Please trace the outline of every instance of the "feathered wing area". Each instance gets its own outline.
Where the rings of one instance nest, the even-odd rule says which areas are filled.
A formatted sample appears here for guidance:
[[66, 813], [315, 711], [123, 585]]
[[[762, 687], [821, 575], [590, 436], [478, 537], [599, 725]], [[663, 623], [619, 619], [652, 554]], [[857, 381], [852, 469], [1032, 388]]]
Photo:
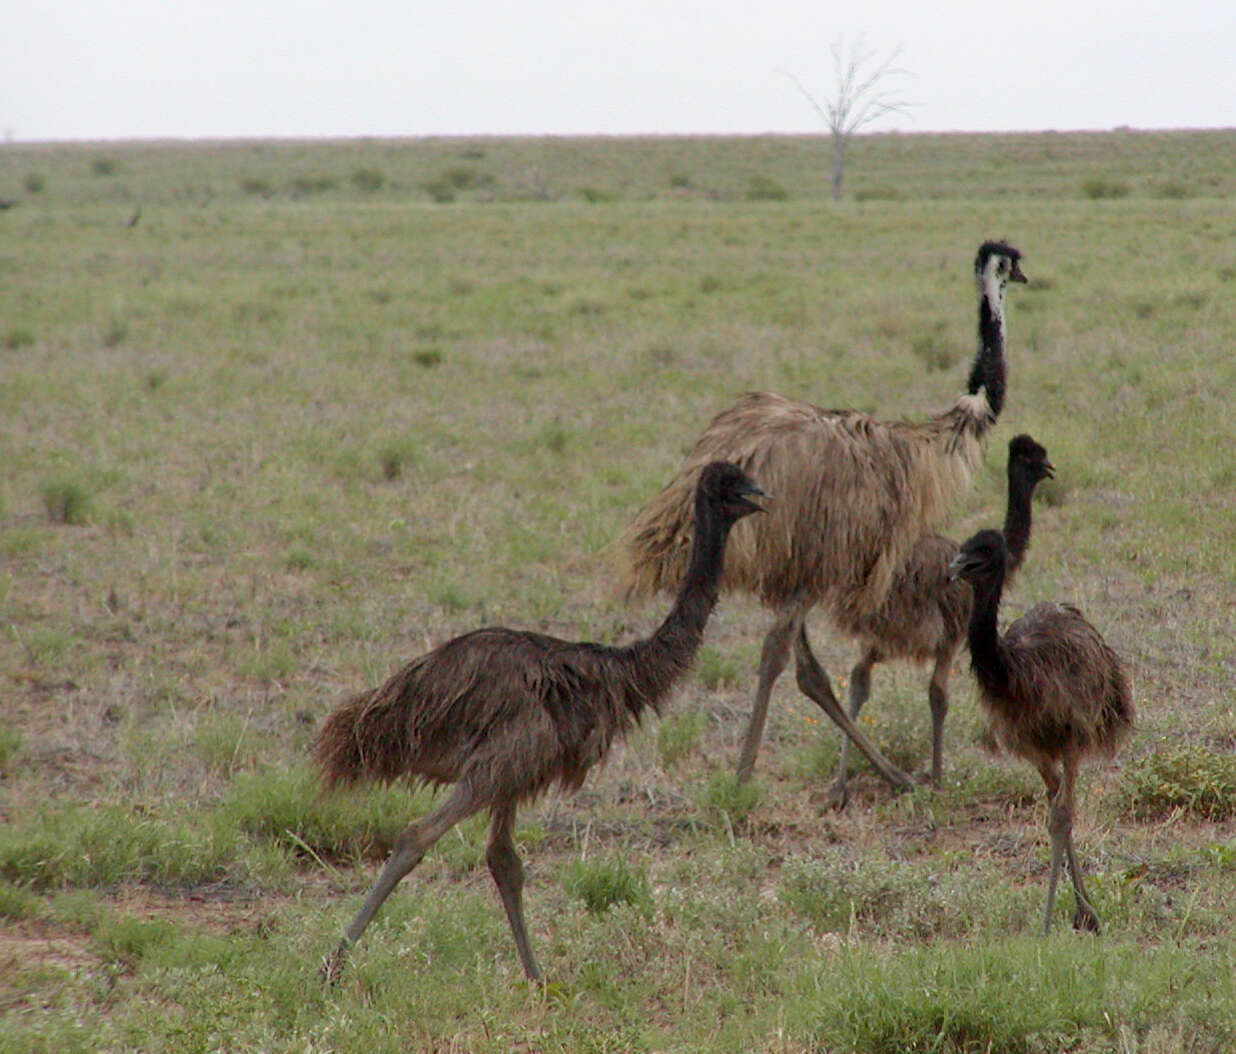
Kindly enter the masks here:
[[949, 566], [957, 551], [956, 543], [939, 535], [931, 534], [918, 539], [905, 563], [896, 573], [885, 601], [873, 612], [834, 619], [841, 631], [879, 649], [883, 659], [908, 659], [923, 661], [934, 659], [944, 642], [959, 642], [964, 639], [971, 606], [971, 591], [968, 584], [951, 576]]
[[1133, 727], [1135, 716], [1130, 685], [1120, 659], [1078, 609], [1068, 604], [1040, 603], [1010, 625], [1002, 641], [1008, 680], [1002, 699], [981, 691], [980, 699], [990, 715], [996, 736], [1006, 748], [1027, 758], [1058, 756], [1060, 744], [1070, 743], [1082, 754], [1111, 754]]
[[735, 463], [776, 497], [767, 514], [738, 524], [731, 535], [724, 567], [722, 588], [749, 591], [765, 603], [775, 603], [800, 593], [826, 605], [839, 615], [869, 614], [883, 602], [894, 576], [918, 538], [941, 520], [968, 484], [995, 418], [983, 393], [961, 396], [949, 411], [925, 422], [884, 422], [855, 411], [830, 411], [769, 392], [749, 393], [714, 418], [694, 446], [675, 478], [635, 516], [621, 539], [620, 587], [629, 599], [677, 589], [690, 545], [694, 486], [702, 465], [717, 458]]
[[613, 739], [635, 725], [645, 707], [657, 708], [687, 661], [655, 664], [636, 661], [635, 648], [609, 648], [594, 644], [564, 642], [548, 636], [499, 628], [478, 630], [453, 639], [402, 668], [382, 686], [347, 700], [330, 715], [319, 733], [313, 750], [327, 786], [407, 778], [437, 784], [455, 783], [466, 776], [481, 795], [501, 789], [504, 801], [533, 798], [557, 781], [570, 790], [578, 788], [591, 766], [603, 757]]

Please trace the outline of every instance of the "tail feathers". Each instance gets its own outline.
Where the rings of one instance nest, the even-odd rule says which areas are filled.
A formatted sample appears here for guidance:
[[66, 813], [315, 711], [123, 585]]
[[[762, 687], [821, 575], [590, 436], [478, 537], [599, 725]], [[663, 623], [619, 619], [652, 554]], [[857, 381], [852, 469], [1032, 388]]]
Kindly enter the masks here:
[[408, 727], [405, 717], [397, 708], [383, 705], [380, 691], [367, 691], [354, 696], [338, 706], [325, 721], [315, 739], [313, 753], [326, 787], [331, 788], [367, 782], [389, 782], [405, 774], [408, 757]]

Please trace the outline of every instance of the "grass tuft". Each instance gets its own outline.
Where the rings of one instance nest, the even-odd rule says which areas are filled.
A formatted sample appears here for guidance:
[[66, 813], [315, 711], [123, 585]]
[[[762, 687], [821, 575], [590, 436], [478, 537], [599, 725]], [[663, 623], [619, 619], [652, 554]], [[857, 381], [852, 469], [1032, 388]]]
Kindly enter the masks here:
[[45, 482], [41, 489], [41, 496], [48, 519], [52, 522], [69, 525], [84, 525], [90, 521], [93, 503], [93, 495], [90, 489], [78, 479], [69, 477], [62, 477]]
[[657, 748], [662, 766], [666, 771], [670, 771], [681, 761], [694, 751], [706, 727], [706, 716], [698, 710], [683, 710], [672, 713], [661, 719], [657, 729]]
[[652, 896], [645, 871], [631, 865], [623, 856], [614, 854], [592, 859], [572, 861], [563, 884], [570, 895], [582, 901], [589, 913], [600, 916], [616, 905], [629, 905], [648, 912], [652, 906]]
[[36, 339], [33, 330], [23, 326], [15, 326], [7, 330], [0, 341], [6, 349], [14, 351], [34, 344]]
[[1125, 766], [1124, 777], [1126, 809], [1137, 819], [1146, 820], [1160, 819], [1178, 810], [1204, 820], [1221, 821], [1236, 818], [1236, 755], [1217, 753], [1202, 747], [1182, 747], [1173, 750], [1155, 753], [1134, 759]]

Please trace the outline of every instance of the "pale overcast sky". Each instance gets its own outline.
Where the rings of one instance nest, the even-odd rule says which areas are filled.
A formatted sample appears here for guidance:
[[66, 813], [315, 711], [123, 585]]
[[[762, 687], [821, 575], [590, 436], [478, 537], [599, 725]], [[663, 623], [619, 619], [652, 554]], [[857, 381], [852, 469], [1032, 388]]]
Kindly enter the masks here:
[[883, 53], [900, 46], [900, 93], [918, 104], [909, 117], [890, 116], [871, 128], [909, 131], [1236, 127], [1236, 5], [1228, 0], [1089, 2], [1085, 0], [862, 0], [845, 6], [823, 0], [608, 0], [473, 0], [8, 0], [0, 43], [0, 132], [15, 140], [504, 134], [818, 132], [820, 120], [782, 70], [790, 71], [817, 96], [827, 95], [833, 79], [830, 43], [861, 38]]

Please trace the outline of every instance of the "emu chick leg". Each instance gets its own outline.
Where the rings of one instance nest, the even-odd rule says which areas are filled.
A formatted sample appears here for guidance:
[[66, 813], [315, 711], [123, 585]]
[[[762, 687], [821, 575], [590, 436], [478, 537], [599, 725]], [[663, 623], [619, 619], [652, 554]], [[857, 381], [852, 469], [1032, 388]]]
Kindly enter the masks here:
[[530, 981], [540, 982], [541, 974], [531, 950], [522, 910], [522, 892], [524, 877], [521, 861], [514, 847], [512, 834], [516, 809], [512, 803], [495, 809], [486, 857], [489, 868], [496, 885], [510, 924], [523, 970]]
[[455, 824], [476, 812], [484, 803], [478, 800], [468, 784], [461, 782], [438, 809], [407, 826], [397, 838], [392, 852], [374, 885], [333, 953], [324, 962], [322, 970], [323, 979], [331, 984], [335, 982], [351, 947], [359, 938], [382, 904], [402, 878], [418, 865], [426, 852]]
[[880, 773], [896, 790], [907, 790], [914, 786], [912, 779], [889, 762], [858, 728], [841, 707], [834, 694], [829, 679], [812, 652], [806, 634], [805, 623], [800, 623], [795, 645], [797, 662], [797, 679], [799, 688], [828, 714], [872, 763]]
[[[856, 721], [870, 693], [870, 681], [873, 668], [882, 658], [878, 648], [867, 648], [859, 662], [852, 668], [848, 699], [851, 722]], [[843, 733], [840, 739], [838, 767], [831, 793], [834, 802], [839, 806], [844, 805], [848, 797], [848, 757], [850, 741], [849, 736]]]

